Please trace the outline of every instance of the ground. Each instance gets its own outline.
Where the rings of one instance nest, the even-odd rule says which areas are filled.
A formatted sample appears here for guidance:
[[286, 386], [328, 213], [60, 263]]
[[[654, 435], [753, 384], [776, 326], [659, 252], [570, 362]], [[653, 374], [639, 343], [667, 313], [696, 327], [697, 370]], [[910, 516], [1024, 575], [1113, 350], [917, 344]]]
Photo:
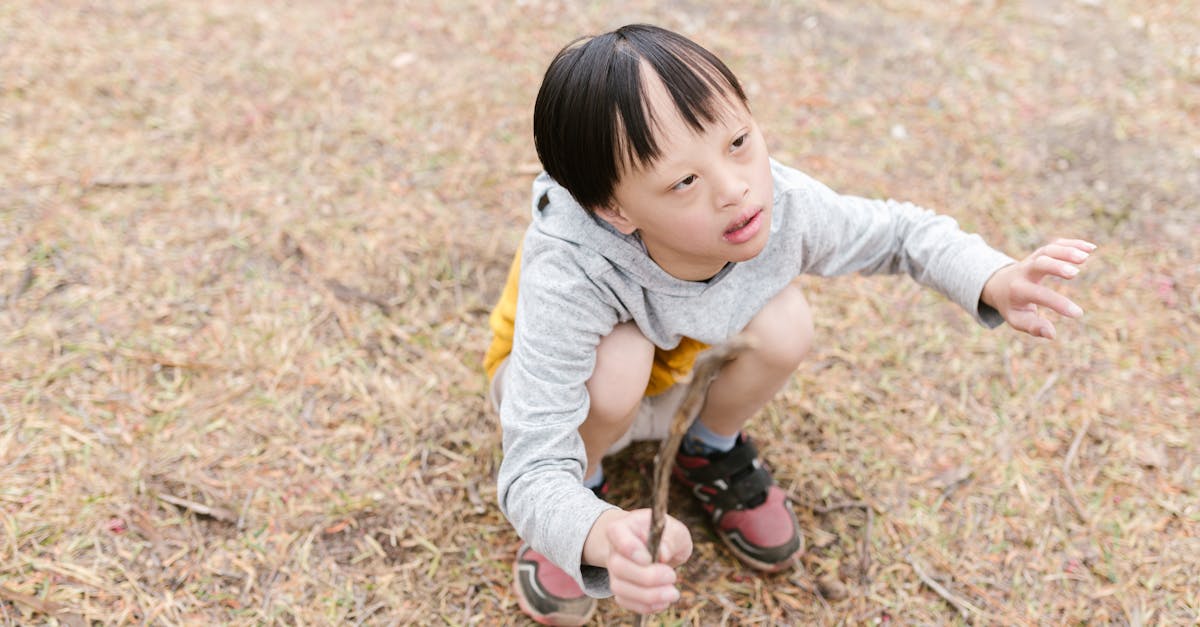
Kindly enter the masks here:
[[[805, 526], [810, 549], [800, 568], [774, 576], [755, 575], [722, 551], [685, 494], [673, 495], [671, 511], [691, 525], [697, 553], [681, 570], [683, 599], [660, 618], [667, 624], [1196, 624], [1200, 615], [1200, 68], [1200, 7], [1195, 0], [784, 2], [233, 2], [15, 2], [0, 7], [0, 624], [302, 624], [521, 624], [508, 569], [519, 541], [494, 504], [501, 441], [480, 361], [489, 336], [485, 321], [529, 216], [528, 187], [538, 168], [529, 131], [533, 98], [547, 62], [571, 38], [643, 20], [682, 31], [714, 50], [742, 77], [774, 155], [845, 193], [910, 199], [951, 215], [1004, 251], [1020, 256], [1057, 236], [1080, 236], [1101, 245], [1082, 277], [1060, 287], [1088, 311], [1082, 322], [1061, 321], [1055, 343], [975, 326], [963, 311], [904, 277], [803, 280], [817, 317], [817, 349], [787, 388], [750, 427]], [[652, 446], [636, 445], [609, 466], [620, 505], [646, 506]], [[627, 624], [633, 616], [603, 601], [597, 622]]]

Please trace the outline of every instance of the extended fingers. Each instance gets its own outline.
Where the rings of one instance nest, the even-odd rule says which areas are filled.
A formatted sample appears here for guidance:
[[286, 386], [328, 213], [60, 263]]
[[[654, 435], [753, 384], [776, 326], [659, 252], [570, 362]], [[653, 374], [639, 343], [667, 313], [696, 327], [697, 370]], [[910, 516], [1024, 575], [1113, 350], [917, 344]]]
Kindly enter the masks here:
[[1084, 240], [1076, 239], [1058, 238], [1051, 245], [1074, 248], [1089, 254], [1097, 249], [1097, 245], [1093, 243]]
[[1027, 278], [1034, 283], [1039, 282], [1046, 276], [1055, 276], [1065, 279], [1071, 279], [1079, 274], [1079, 265], [1087, 260], [1095, 246], [1082, 240], [1070, 240], [1060, 239], [1035, 251], [1024, 263]]
[[1055, 243], [1043, 247], [1039, 252], [1039, 257], [1046, 256], [1059, 260], [1073, 263], [1080, 264], [1087, 260], [1091, 253], [1077, 247]]
[[1079, 318], [1083, 313], [1083, 309], [1066, 297], [1051, 289], [1034, 283], [1031, 283], [1013, 287], [1017, 292], [1016, 296], [1023, 302], [1050, 309], [1062, 315], [1072, 318]]
[[1047, 254], [1043, 254], [1036, 257], [1030, 265], [1030, 280], [1036, 282], [1045, 276], [1050, 275], [1059, 277], [1065, 279], [1071, 279], [1078, 275], [1080, 269], [1071, 263], [1058, 259]]
[[1028, 310], [1015, 311], [1011, 314], [1008, 320], [1009, 324], [1014, 328], [1034, 336], [1052, 340], [1056, 338], [1056, 331], [1052, 322], [1038, 315], [1035, 307]]

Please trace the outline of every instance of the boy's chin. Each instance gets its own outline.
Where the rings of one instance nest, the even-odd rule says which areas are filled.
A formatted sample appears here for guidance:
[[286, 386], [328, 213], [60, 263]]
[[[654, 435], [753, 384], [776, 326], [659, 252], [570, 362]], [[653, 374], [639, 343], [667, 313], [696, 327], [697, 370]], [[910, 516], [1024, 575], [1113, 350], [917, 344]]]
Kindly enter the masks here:
[[766, 247], [765, 237], [760, 243], [756, 241], [747, 243], [746, 247], [736, 251], [736, 254], [730, 257], [729, 262], [738, 263], [749, 261], [760, 255]]

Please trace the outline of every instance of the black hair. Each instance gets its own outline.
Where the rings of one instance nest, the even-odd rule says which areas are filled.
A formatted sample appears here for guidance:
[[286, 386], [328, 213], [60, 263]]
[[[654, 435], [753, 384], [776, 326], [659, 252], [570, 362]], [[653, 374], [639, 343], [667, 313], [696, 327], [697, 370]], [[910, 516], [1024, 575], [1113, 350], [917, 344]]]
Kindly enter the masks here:
[[715, 55], [686, 37], [655, 26], [634, 23], [592, 38], [579, 39], [562, 49], [548, 67], [535, 103], [533, 126], [536, 151], [545, 171], [568, 191], [589, 211], [609, 205], [620, 176], [629, 169], [650, 166], [662, 155], [654, 136], [655, 119], [646, 99], [646, 83], [641, 74], [641, 62], [646, 62], [663, 82], [681, 118], [698, 133], [720, 117], [735, 96], [746, 107], [747, 99], [738, 79]]

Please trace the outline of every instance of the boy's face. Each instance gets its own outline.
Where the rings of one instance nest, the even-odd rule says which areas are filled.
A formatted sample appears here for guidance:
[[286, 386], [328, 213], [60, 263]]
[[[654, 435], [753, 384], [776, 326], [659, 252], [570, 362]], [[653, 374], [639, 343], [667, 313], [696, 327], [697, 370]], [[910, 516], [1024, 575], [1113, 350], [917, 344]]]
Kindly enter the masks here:
[[758, 255], [766, 245], [771, 221], [773, 186], [766, 146], [751, 113], [734, 97], [721, 117], [698, 134], [680, 117], [658, 76], [646, 68], [650, 105], [658, 120], [656, 136], [662, 155], [650, 168], [626, 170], [615, 187], [613, 206], [598, 209], [595, 213], [626, 235], [637, 230], [652, 259], [668, 273], [683, 280], [705, 280], [716, 274], [729, 262], [747, 261]]

